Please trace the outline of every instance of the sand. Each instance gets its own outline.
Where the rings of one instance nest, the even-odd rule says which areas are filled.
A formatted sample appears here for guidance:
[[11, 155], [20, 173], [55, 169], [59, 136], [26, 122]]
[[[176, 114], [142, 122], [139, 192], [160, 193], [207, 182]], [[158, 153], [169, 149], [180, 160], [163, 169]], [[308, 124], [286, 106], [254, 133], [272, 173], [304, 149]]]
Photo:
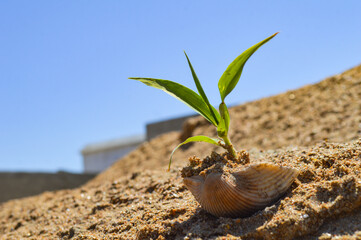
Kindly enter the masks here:
[[221, 149], [202, 143], [197, 143], [178, 150], [174, 157], [174, 163], [170, 172], [166, 172], [169, 154], [182, 138], [198, 134], [215, 136], [215, 130], [205, 121], [200, 118], [193, 118], [185, 124], [183, 132], [172, 132], [156, 138], [144, 144], [85, 185], [77, 189], [48, 192], [32, 197], [9, 201], [0, 205], [0, 239], [258, 239], [361, 239], [361, 142], [360, 138], [361, 116], [361, 65], [339, 75], [328, 78], [319, 83], [275, 96], [244, 104], [231, 109], [231, 139], [238, 150], [244, 149], [249, 152], [251, 162], [268, 162], [298, 169], [301, 173], [287, 192], [279, 201], [247, 218], [217, 218], [203, 210], [182, 183], [181, 171], [190, 156], [205, 157], [213, 151], [222, 152]]

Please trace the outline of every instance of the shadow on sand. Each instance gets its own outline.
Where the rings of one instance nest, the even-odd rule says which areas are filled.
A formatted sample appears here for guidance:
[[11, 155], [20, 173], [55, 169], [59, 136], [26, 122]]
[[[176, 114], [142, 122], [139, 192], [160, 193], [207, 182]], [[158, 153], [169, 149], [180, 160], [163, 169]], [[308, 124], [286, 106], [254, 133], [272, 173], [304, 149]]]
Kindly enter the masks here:
[[256, 229], [262, 226], [273, 217], [274, 214], [276, 213], [279, 206], [279, 201], [277, 203], [246, 218], [231, 218], [215, 217], [199, 207], [195, 212], [188, 220], [181, 222], [176, 222], [172, 227], [170, 231], [168, 236], [172, 239], [184, 239], [184, 237], [189, 237], [190, 239], [197, 238], [197, 237], [206, 239], [218, 236], [225, 236], [230, 235], [236, 237], [243, 237], [248, 235], [248, 234], [256, 231]]

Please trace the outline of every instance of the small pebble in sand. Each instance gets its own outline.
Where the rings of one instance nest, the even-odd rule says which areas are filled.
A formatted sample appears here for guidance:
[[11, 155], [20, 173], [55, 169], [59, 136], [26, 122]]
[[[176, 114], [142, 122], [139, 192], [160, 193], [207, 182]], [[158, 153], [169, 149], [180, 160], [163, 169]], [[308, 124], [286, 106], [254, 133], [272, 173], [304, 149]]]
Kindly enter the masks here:
[[307, 214], [303, 214], [301, 218], [306, 219], [310, 216]]

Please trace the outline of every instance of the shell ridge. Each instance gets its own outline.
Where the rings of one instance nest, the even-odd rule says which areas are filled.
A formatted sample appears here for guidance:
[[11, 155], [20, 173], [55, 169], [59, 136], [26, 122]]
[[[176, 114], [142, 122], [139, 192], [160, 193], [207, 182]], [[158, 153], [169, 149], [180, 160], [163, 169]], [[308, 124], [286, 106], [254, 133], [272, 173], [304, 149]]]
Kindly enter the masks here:
[[204, 184], [204, 179], [201, 178], [201, 176], [191, 176], [193, 177], [188, 177], [183, 179], [183, 181], [186, 186], [190, 191], [196, 199], [198, 201], [202, 200], [201, 199], [202, 191]]
[[[218, 182], [213, 179], [220, 177], [222, 175], [212, 173], [205, 177], [204, 185], [202, 189], [202, 193], [201, 200], [199, 201], [202, 207], [208, 211], [215, 215], [217, 215], [220, 213], [220, 209], [218, 209], [218, 205], [220, 205], [216, 203], [219, 201], [217, 195]], [[213, 205], [212, 203], [209, 199], [213, 200]], [[208, 194], [207, 191], [211, 191]], [[213, 190], [215, 189], [216, 191]]]
[[230, 198], [224, 198], [223, 201], [223, 205], [221, 205], [222, 208], [226, 215], [239, 210], [237, 207], [238, 206], [243, 205], [243, 201], [244, 202], [242, 198], [240, 199], [237, 193], [237, 192], [234, 191], [234, 187], [233, 186], [227, 178], [223, 178], [222, 181], [223, 188], [226, 193], [228, 193], [229, 197]]
[[232, 173], [211, 173], [206, 176], [195, 176], [184, 179], [184, 183], [191, 192], [195, 198], [205, 210], [216, 216], [231, 217], [243, 217], [248, 216], [272, 204], [284, 195], [298, 174], [297, 170], [292, 168], [279, 166], [267, 163], [260, 163], [245, 168]]
[[231, 202], [231, 207], [233, 211], [235, 211], [239, 213], [242, 213], [247, 212], [247, 208], [251, 207], [251, 205], [244, 196], [243, 191], [241, 191], [232, 184], [231, 185], [229, 179], [226, 180], [229, 180], [225, 182], [225, 186], [226, 186], [229, 193], [232, 198], [230, 199], [233, 201], [233, 205]]
[[[279, 167], [275, 174], [273, 171], [264, 171], [267, 173], [271, 173], [266, 177], [262, 177], [263, 173], [261, 171], [257, 171], [258, 175], [251, 180], [244, 181], [250, 176], [249, 168], [233, 173], [239, 180], [236, 182], [246, 182], [248, 183], [253, 182], [257, 183], [251, 187], [247, 187], [246, 190], [238, 184], [237, 187], [239, 190], [244, 192], [244, 196], [248, 198], [254, 198], [259, 199], [259, 197], [268, 198], [268, 200], [272, 200], [274, 197], [274, 195], [279, 195], [288, 188], [293, 181], [295, 171], [292, 169]], [[277, 170], [277, 167], [271, 166], [271, 169]], [[282, 182], [284, 184], [278, 184]], [[264, 186], [261, 189], [260, 186]]]
[[[223, 212], [223, 215], [235, 215], [231, 213], [234, 212], [238, 214], [244, 214], [250, 212], [246, 209], [252, 207], [242, 195], [243, 194], [239, 194], [237, 190], [230, 181], [229, 178], [222, 176], [217, 176], [219, 180], [217, 182], [217, 186], [219, 190], [207, 203], [207, 207], [208, 211], [216, 215]], [[224, 195], [230, 196], [228, 198], [224, 198]], [[221, 192], [223, 194], [218, 194]]]

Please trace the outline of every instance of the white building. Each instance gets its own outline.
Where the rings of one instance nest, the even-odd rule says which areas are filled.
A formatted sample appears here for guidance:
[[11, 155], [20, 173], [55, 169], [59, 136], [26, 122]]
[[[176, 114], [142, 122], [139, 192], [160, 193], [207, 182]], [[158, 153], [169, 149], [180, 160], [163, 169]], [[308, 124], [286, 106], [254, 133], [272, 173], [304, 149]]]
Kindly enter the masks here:
[[148, 141], [158, 136], [158, 135], [166, 133], [170, 131], [177, 131], [181, 130], [184, 122], [189, 118], [195, 115], [190, 115], [181, 117], [150, 123], [146, 125], [146, 136], [142, 135], [138, 135], [119, 139], [115, 140], [92, 144], [87, 145], [81, 152], [83, 156], [84, 169], [84, 173], [98, 173], [104, 170], [109, 167], [115, 162], [123, 157], [130, 152], [136, 148], [145, 141]]
[[81, 152], [83, 156], [84, 169], [84, 173], [98, 173], [104, 170], [109, 167], [115, 162], [136, 148], [145, 141], [145, 135], [138, 135], [136, 136], [128, 137], [120, 139], [98, 143], [86, 145]]

